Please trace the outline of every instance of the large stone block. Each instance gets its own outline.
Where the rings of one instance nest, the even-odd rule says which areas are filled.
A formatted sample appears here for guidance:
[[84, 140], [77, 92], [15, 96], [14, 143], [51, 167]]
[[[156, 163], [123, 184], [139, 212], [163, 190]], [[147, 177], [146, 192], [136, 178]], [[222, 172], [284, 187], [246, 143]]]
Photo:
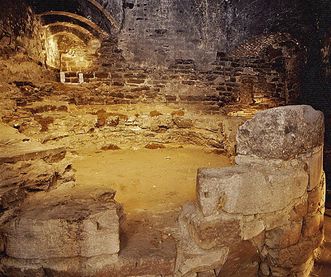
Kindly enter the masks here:
[[323, 144], [324, 134], [324, 121], [323, 114], [319, 111], [314, 110], [311, 106], [301, 105], [303, 106], [289, 106], [276, 108], [260, 112], [255, 115], [253, 119], [248, 121], [240, 127], [237, 136], [237, 153], [241, 155], [255, 155], [262, 158], [277, 159], [282, 159], [287, 160], [307, 151]]
[[214, 248], [229, 247], [233, 247], [241, 242], [240, 231], [240, 224], [239, 220], [233, 220], [235, 219], [228, 220], [217, 217], [215, 218], [206, 218], [197, 214], [192, 214], [191, 218], [188, 221], [188, 228], [191, 237], [198, 246], [203, 249], [208, 250]]
[[119, 207], [113, 200], [107, 201], [100, 199], [79, 199], [55, 203], [47, 206], [24, 207], [19, 215], [4, 226], [4, 232], [6, 239], [6, 255], [13, 258], [22, 259], [44, 259], [78, 257], [92, 257], [100, 255], [111, 255], [119, 252]]
[[220, 211], [224, 211], [228, 213], [235, 214], [251, 215], [263, 213], [272, 213], [284, 209], [295, 200], [305, 195], [308, 182], [308, 177], [306, 172], [300, 166], [296, 167], [280, 168], [272, 168], [261, 166], [235, 166], [235, 167], [215, 169], [199, 169], [197, 181], [197, 195], [198, 203], [202, 212], [206, 216], [216, 214]]

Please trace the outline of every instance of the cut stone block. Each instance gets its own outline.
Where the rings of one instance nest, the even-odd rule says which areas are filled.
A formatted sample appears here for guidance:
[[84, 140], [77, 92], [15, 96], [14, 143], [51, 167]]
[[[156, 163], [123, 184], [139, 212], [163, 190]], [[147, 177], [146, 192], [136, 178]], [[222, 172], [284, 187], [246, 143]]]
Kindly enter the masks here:
[[295, 266], [301, 265], [307, 262], [310, 258], [314, 250], [322, 243], [323, 239], [323, 232], [319, 232], [313, 237], [302, 239], [299, 243], [284, 249], [273, 249], [268, 251], [269, 258], [273, 260], [274, 264], [286, 268], [292, 268]]
[[215, 169], [199, 169], [197, 183], [197, 197], [200, 208], [202, 212], [205, 216], [216, 214], [220, 211], [224, 211], [228, 213], [235, 214], [252, 215], [262, 213], [269, 213], [281, 210], [288, 206], [294, 200], [303, 196], [306, 192], [308, 181], [307, 173], [301, 167], [293, 168], [279, 168], [277, 169], [260, 166], [251, 167], [249, 166], [235, 166], [235, 167]]
[[323, 113], [315, 110], [309, 106], [303, 105], [301, 106], [289, 106], [276, 108], [260, 112], [255, 115], [253, 119], [248, 121], [240, 127], [237, 136], [237, 153], [241, 155], [255, 155], [262, 158], [277, 159], [282, 159], [287, 160], [307, 151], [323, 144], [324, 134], [324, 122]]
[[277, 228], [274, 229], [268, 232], [266, 232], [266, 245], [271, 248], [285, 248], [294, 245], [299, 242], [299, 241], [301, 237], [302, 223], [301, 221], [299, 222], [293, 222], [289, 225]]
[[31, 208], [27, 207], [14, 219], [7, 223], [4, 229], [4, 233], [6, 237], [6, 255], [13, 258], [22, 259], [46, 259], [76, 257], [93, 257], [99, 255], [111, 255], [119, 252], [119, 206], [113, 201], [105, 201], [101, 198], [96, 199], [79, 199], [55, 203], [44, 207], [37, 205]]

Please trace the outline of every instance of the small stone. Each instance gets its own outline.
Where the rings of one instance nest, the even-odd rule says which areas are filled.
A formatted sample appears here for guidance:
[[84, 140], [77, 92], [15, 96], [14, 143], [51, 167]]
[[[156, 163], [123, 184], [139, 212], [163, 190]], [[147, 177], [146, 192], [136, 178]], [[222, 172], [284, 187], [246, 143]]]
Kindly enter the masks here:
[[119, 125], [119, 121], [120, 121], [118, 116], [112, 116], [108, 117], [106, 121], [106, 125], [111, 127], [115, 127]]
[[150, 112], [150, 116], [152, 117], [156, 117], [162, 115], [162, 113], [156, 110], [154, 110]]
[[178, 111], [174, 111], [170, 114], [173, 116], [177, 116], [180, 117], [185, 115], [185, 112], [182, 110], [176, 110]]
[[109, 144], [104, 146], [100, 149], [105, 151], [110, 150], [118, 150], [122, 149], [118, 146], [114, 144]]
[[208, 270], [210, 271], [200, 272], [197, 273], [197, 277], [216, 277], [214, 270]]
[[269, 276], [270, 274], [270, 268], [267, 263], [263, 262], [260, 264], [260, 269], [261, 273], [265, 276]]
[[178, 128], [189, 128], [193, 127], [193, 123], [191, 119], [179, 117], [175, 117], [173, 120], [175, 124]]
[[106, 123], [108, 116], [108, 114], [105, 110], [101, 109], [103, 110], [98, 110], [96, 114], [97, 114], [97, 121], [95, 126], [98, 128], [102, 127], [106, 125]]
[[294, 206], [293, 210], [291, 211], [290, 218], [293, 221], [299, 221], [303, 219], [307, 214], [308, 210], [308, 204], [306, 200]]
[[163, 144], [155, 143], [147, 143], [149, 144], [145, 145], [145, 148], [148, 149], [161, 149], [166, 148]]
[[196, 256], [190, 257], [187, 258], [183, 263], [179, 269], [179, 271], [182, 275], [180, 276], [185, 276], [190, 273], [192, 272], [194, 273], [212, 269], [210, 268], [215, 268], [224, 264], [226, 260], [228, 255], [229, 249], [225, 247], [219, 250], [209, 251]]

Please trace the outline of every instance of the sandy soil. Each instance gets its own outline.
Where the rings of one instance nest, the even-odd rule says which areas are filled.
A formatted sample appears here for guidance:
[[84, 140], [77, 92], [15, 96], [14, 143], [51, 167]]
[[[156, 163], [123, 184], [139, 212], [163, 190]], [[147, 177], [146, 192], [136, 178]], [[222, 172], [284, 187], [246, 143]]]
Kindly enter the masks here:
[[124, 205], [125, 213], [129, 214], [133, 214], [137, 212], [161, 212], [165, 210], [174, 209], [179, 207], [187, 201], [194, 200], [197, 169], [201, 167], [223, 167], [231, 164], [230, 160], [224, 156], [205, 152], [204, 150], [195, 148], [175, 148], [177, 149], [137, 150], [130, 150], [108, 151], [81, 156], [73, 162], [73, 167], [76, 171], [77, 185], [77, 189], [84, 189], [93, 187], [98, 188], [111, 188], [117, 190], [116, 200]]

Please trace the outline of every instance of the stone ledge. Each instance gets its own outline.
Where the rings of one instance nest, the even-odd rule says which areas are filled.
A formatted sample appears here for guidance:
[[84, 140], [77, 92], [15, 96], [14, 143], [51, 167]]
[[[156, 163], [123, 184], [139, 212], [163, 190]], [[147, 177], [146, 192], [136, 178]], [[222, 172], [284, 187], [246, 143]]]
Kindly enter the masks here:
[[119, 252], [119, 219], [121, 215], [119, 207], [113, 200], [114, 192], [108, 197], [101, 196], [94, 199], [80, 199], [68, 200], [44, 204], [40, 204], [29, 201], [23, 204], [20, 211], [16, 217], [8, 222], [3, 228], [4, 234], [6, 238], [6, 256], [19, 259], [46, 259], [59, 258], [82, 257], [92, 257], [100, 255], [113, 255]]
[[197, 196], [200, 207], [205, 217], [223, 211], [227, 213], [234, 214], [251, 215], [263, 213], [269, 213], [278, 211], [289, 205], [293, 200], [301, 197], [306, 193], [308, 181], [308, 176], [302, 167], [290, 168], [279, 168], [276, 170], [267, 166], [235, 166], [237, 167], [214, 169], [199, 169], [197, 181]]

